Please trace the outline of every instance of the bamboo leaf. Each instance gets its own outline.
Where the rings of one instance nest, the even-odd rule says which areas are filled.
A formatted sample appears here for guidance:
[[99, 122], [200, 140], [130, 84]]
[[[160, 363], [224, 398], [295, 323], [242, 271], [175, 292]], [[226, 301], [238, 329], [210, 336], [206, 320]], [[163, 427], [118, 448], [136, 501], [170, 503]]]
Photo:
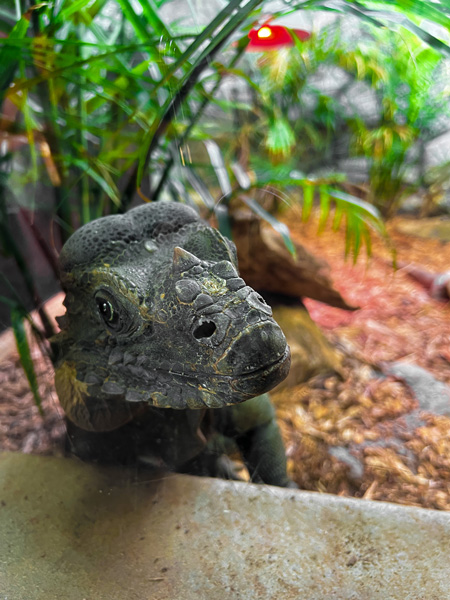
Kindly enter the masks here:
[[[248, 85], [258, 93], [260, 92], [260, 86], [258, 83], [254, 82], [250, 75], [246, 73], [243, 69], [226, 67], [221, 65], [219, 70], [221, 74], [225, 74], [234, 75], [240, 78], [245, 81]], [[245, 38], [242, 39], [246, 42]]]
[[38, 7], [36, 6], [27, 11], [15, 25], [11, 31], [7, 39], [0, 50], [0, 107], [6, 91], [12, 82], [21, 56], [21, 45], [11, 44], [7, 42], [19, 42], [26, 36], [30, 22], [32, 11]]
[[[189, 93], [197, 82], [201, 74], [211, 61], [214, 55], [230, 36], [241, 24], [245, 19], [263, 0], [249, 0], [243, 7], [235, 12], [221, 30], [213, 38], [197, 58], [176, 89], [173, 96], [166, 101], [159, 114], [142, 140], [142, 148], [137, 171], [137, 186], [140, 186], [147, 165], [153, 152], [158, 145], [159, 139], [165, 132]], [[209, 30], [219, 17], [229, 16], [230, 3], [205, 30]], [[216, 24], [210, 33], [214, 33], [217, 26]], [[199, 38], [203, 37], [203, 31]], [[239, 52], [243, 48], [237, 48]]]
[[[117, 91], [118, 94], [122, 94], [130, 86], [130, 78], [135, 78], [139, 83], [143, 80], [154, 84], [153, 80], [142, 76], [148, 68], [151, 62], [151, 58], [143, 61], [132, 69], [128, 71], [124, 66], [122, 74], [113, 82], [109, 82], [104, 79], [101, 83], [104, 88], [106, 83], [113, 91]], [[101, 107], [104, 103], [106, 101], [111, 99], [97, 93], [93, 98], [87, 101], [86, 109], [88, 114], [89, 114]], [[133, 111], [127, 107], [127, 112], [131, 115]], [[118, 71], [117, 67], [113, 69], [117, 73]]]
[[107, 180], [105, 177], [100, 174], [91, 166], [87, 160], [72, 157], [70, 160], [71, 163], [80, 168], [80, 170], [91, 177], [101, 188], [115, 204], [119, 207], [121, 206], [121, 198], [118, 190], [112, 179]]
[[[25, 93], [23, 98], [22, 111], [23, 112], [25, 125], [32, 166], [30, 171], [31, 179], [34, 183], [38, 180], [38, 156], [34, 136], [34, 130], [36, 126], [31, 115], [31, 110], [28, 101], [28, 93]], [[33, 212], [34, 209], [34, 198], [30, 207]]]
[[[196, 124], [202, 115], [210, 100], [215, 94], [219, 88], [222, 80], [223, 79], [219, 76], [214, 86], [209, 93], [204, 95], [202, 100], [196, 109], [196, 112], [191, 116], [189, 124], [178, 141], [178, 145], [182, 145], [191, 136], [195, 134]], [[157, 200], [167, 180], [174, 163], [173, 153], [171, 159], [166, 164], [163, 173], [157, 186], [152, 195], [152, 200]], [[228, 64], [227, 68], [233, 68], [239, 60], [245, 50], [246, 46], [245, 44], [239, 46]], [[204, 131], [201, 136], [197, 135], [197, 139], [204, 139]]]
[[[149, 24], [157, 35], [163, 38], [172, 42], [173, 38], [171, 34], [159, 16], [157, 11], [152, 5], [151, 0], [137, 0], [143, 9], [143, 13]], [[175, 51], [175, 54], [180, 54], [178, 47], [172, 43], [172, 47]]]
[[147, 41], [150, 36], [144, 23], [136, 13], [131, 4], [128, 0], [117, 0], [127, 20], [131, 25], [133, 27], [137, 37], [143, 41]]
[[[88, 57], [84, 59], [72, 61], [71, 63], [65, 64], [59, 67], [50, 69], [35, 77], [28, 79], [23, 79], [16, 81], [11, 89], [13, 93], [23, 90], [28, 90], [33, 88], [40, 83], [47, 80], [53, 80], [58, 77], [63, 76], [68, 72], [73, 74], [77, 73], [77, 69], [82, 69], [84, 70], [78, 72], [85, 77], [90, 73], [87, 69], [86, 71], [82, 68], [98, 63], [101, 66], [105, 58], [115, 56], [116, 52], [114, 49], [104, 53]], [[112, 82], [108, 82], [112, 86]]]
[[227, 5], [208, 25], [193, 41], [178, 59], [169, 67], [161, 81], [158, 84], [155, 89], [156, 92], [161, 86], [165, 85], [175, 72], [187, 63], [198, 48], [199, 49], [211, 37], [221, 24], [231, 13], [235, 8], [239, 6], [242, 0], [232, 0]]
[[86, 6], [90, 4], [92, 0], [75, 0], [66, 7], [61, 10], [58, 15], [58, 22], [64, 23], [69, 17], [83, 9]]
[[0, 5], [0, 31], [4, 32], [5, 34], [9, 34], [13, 26], [9, 23], [13, 23], [17, 20], [17, 16], [14, 11], [5, 8]]
[[39, 392], [37, 380], [28, 340], [24, 325], [24, 316], [21, 310], [14, 308], [11, 311], [11, 322], [21, 363], [29, 383], [36, 404], [41, 415], [43, 415], [42, 402]]

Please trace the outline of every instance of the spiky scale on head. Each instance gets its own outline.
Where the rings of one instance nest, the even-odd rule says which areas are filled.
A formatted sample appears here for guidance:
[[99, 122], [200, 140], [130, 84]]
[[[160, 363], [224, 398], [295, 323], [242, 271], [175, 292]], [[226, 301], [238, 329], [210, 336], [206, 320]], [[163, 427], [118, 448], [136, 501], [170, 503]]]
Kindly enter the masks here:
[[[263, 299], [239, 278], [234, 245], [199, 218], [193, 209], [177, 203], [157, 203], [140, 206], [125, 214], [101, 218], [84, 226], [71, 237], [63, 248], [60, 259], [62, 284], [66, 292], [66, 318], [63, 331], [56, 338], [60, 356], [57, 366], [57, 392], [70, 418], [85, 429], [110, 429], [118, 426], [117, 421], [131, 419], [138, 408], [150, 405], [169, 408], [193, 408], [218, 407], [241, 402], [270, 389], [286, 376], [289, 366], [289, 351], [284, 337]], [[108, 406], [122, 417], [118, 419], [108, 416]], [[76, 411], [72, 390], [76, 389]], [[69, 374], [74, 381], [67, 385]]]

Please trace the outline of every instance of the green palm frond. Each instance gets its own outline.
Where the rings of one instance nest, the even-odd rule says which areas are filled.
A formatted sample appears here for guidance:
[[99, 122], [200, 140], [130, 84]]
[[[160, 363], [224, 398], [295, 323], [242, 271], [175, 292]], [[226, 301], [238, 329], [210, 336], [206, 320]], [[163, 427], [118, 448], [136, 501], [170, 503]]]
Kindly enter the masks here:
[[[395, 260], [395, 252], [389, 237], [383, 220], [379, 210], [370, 203], [345, 192], [338, 187], [343, 178], [338, 174], [323, 178], [311, 178], [296, 172], [289, 173], [287, 167], [282, 165], [277, 169], [269, 171], [263, 167], [264, 163], [260, 163], [257, 171], [253, 170], [253, 177], [257, 176], [257, 180], [252, 183], [246, 191], [261, 189], [275, 196], [282, 195], [287, 204], [298, 202], [299, 195], [302, 208], [302, 220], [307, 221], [314, 215], [318, 214], [318, 233], [322, 231], [330, 220], [334, 232], [344, 226], [346, 241], [346, 255], [351, 255], [355, 263], [358, 258], [361, 248], [365, 245], [368, 256], [371, 256], [371, 235], [374, 233], [381, 237], [391, 252], [393, 260]], [[241, 192], [238, 188], [234, 193], [234, 197], [239, 197]], [[290, 249], [290, 243], [285, 245]], [[266, 219], [271, 225], [270, 220]]]

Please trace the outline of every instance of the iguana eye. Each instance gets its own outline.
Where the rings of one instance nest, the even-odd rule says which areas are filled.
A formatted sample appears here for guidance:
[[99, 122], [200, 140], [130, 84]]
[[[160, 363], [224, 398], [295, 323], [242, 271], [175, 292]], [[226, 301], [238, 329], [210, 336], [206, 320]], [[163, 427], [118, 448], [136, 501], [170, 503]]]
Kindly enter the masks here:
[[118, 325], [119, 321], [119, 315], [118, 311], [114, 308], [112, 303], [109, 300], [99, 295], [95, 298], [99, 312], [104, 321], [109, 327], [114, 328]]

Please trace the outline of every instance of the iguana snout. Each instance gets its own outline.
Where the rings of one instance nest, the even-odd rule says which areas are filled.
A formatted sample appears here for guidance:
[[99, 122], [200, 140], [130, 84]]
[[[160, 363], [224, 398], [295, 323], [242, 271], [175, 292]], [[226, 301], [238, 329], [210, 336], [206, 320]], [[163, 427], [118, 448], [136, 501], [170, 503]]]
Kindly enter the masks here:
[[[202, 372], [227, 378], [230, 386], [228, 403], [239, 402], [239, 394], [245, 399], [269, 390], [286, 376], [290, 362], [289, 350], [283, 333], [272, 317], [272, 311], [261, 295], [245, 284], [232, 263], [225, 260], [214, 263], [201, 260], [180, 247], [175, 247], [173, 272], [178, 277], [174, 284], [177, 309], [173, 317], [173, 327], [180, 329], [180, 322], [187, 326], [188, 342], [193, 351], [186, 353], [185, 362], [194, 374], [198, 365], [202, 364]], [[163, 301], [170, 303], [170, 299], [165, 295]], [[197, 354], [196, 361], [191, 360]]]

